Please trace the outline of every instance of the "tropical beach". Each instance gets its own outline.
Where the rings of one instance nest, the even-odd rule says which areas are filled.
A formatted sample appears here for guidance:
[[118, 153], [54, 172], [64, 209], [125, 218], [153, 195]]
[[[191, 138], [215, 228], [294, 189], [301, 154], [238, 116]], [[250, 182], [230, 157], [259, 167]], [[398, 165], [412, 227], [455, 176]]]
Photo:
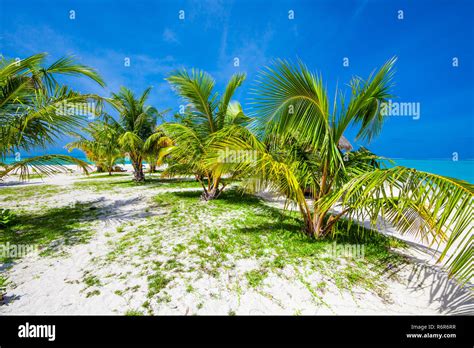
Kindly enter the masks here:
[[[350, 75], [283, 50], [271, 59], [260, 59], [257, 66], [240, 68], [238, 57], [230, 59], [234, 65], [218, 71], [202, 61], [157, 68], [147, 76], [144, 65], [119, 85], [120, 74], [103, 74], [100, 59], [83, 59], [64, 50], [63, 54], [50, 54], [46, 48], [16, 57], [14, 53], [0, 57], [0, 315], [114, 315], [118, 316], [267, 315], [303, 316], [326, 315], [474, 315], [473, 256], [474, 161], [470, 158], [472, 134], [450, 131], [443, 112], [437, 111], [444, 98], [420, 98], [426, 104], [397, 102], [396, 92], [406, 95], [421, 87], [406, 79], [406, 55], [388, 54], [369, 56], [352, 66]], [[162, 40], [177, 46], [181, 41], [168, 30]], [[145, 58], [119, 58], [124, 69]], [[227, 35], [222, 38], [220, 57], [225, 56]], [[349, 59], [342, 56], [342, 69], [349, 68]], [[444, 129], [444, 138], [434, 137]]]
[[[222, 204], [210, 207], [198, 200], [200, 189], [194, 182], [160, 179], [159, 174], [150, 178], [149, 183], [136, 189], [130, 185], [132, 173], [107, 176], [99, 174], [84, 178], [81, 174], [60, 175], [49, 179], [34, 179], [18, 188], [13, 179], [3, 189], [2, 204], [22, 197], [15, 210], [31, 205], [41, 196], [41, 203], [25, 225], [44, 227], [45, 219], [53, 219], [58, 225], [55, 237], [44, 241], [40, 250], [24, 258], [8, 271], [9, 280], [14, 284], [6, 297], [9, 304], [1, 308], [2, 314], [90, 314], [140, 315], [253, 315], [276, 314], [294, 315], [335, 314], [363, 315], [398, 314], [473, 314], [472, 288], [460, 286], [434, 262], [437, 252], [387, 229], [387, 234], [400, 239], [378, 241], [373, 251], [369, 243], [364, 244], [366, 261], [332, 250], [332, 242], [312, 243], [287, 234], [298, 232], [289, 216], [285, 222], [277, 222], [286, 216], [281, 201], [231, 195]], [[260, 236], [249, 230], [273, 222], [275, 231], [261, 229]], [[285, 247], [294, 249], [287, 253], [280, 251]], [[59, 242], [55, 238], [58, 234], [65, 238]], [[191, 219], [183, 218], [191, 212]], [[81, 240], [85, 232], [87, 239]]]
[[[145, 104], [151, 88], [138, 97], [125, 87], [109, 99], [74, 94], [72, 98], [95, 99], [110, 103], [119, 114], [118, 120], [96, 107], [97, 119], [87, 124], [66, 147], [84, 151], [89, 162], [65, 155], [38, 156], [3, 164], [1, 189], [3, 250], [2, 283], [2, 314], [117, 314], [121, 315], [266, 314], [472, 314], [472, 206], [472, 185], [460, 180], [401, 167], [382, 168], [377, 156], [365, 148], [355, 150], [342, 134], [346, 126], [365, 116], [359, 136], [372, 137], [379, 131], [371, 123], [381, 121], [369, 100], [383, 100], [391, 82], [394, 59], [389, 60], [370, 81], [354, 80], [363, 86], [334, 127], [324, 118], [329, 116], [323, 86], [301, 63], [296, 67], [285, 61], [276, 62], [278, 70], [270, 81], [282, 84], [279, 88], [263, 83], [262, 119], [270, 110], [266, 136], [258, 136], [259, 121], [245, 115], [239, 102], [231, 101], [233, 93], [245, 79], [245, 75], [233, 75], [220, 102], [211, 109], [212, 102], [202, 104], [212, 93], [213, 79], [203, 71], [176, 71], [167, 79], [189, 104], [184, 115], [176, 114], [176, 122], [158, 123], [158, 110]], [[48, 134], [55, 131], [41, 123], [26, 123], [21, 133], [5, 124], [6, 152], [45, 139], [36, 137], [37, 132]], [[61, 95], [59, 111], [52, 103], [32, 114], [44, 122], [56, 124], [58, 131], [79, 121], [78, 114], [63, 111], [68, 95]], [[47, 98], [48, 89], [28, 86], [30, 65], [16, 67], [16, 63], [5, 62], [4, 74], [13, 68], [22, 73], [7, 78], [24, 80], [25, 93], [43, 94]], [[10, 254], [10, 244], [35, 246], [35, 252]], [[287, 89], [288, 96], [279, 96], [293, 78], [296, 87], [305, 79], [307, 91]], [[80, 72], [102, 83], [93, 70], [82, 66]], [[63, 70], [77, 69], [69, 60]], [[26, 108], [24, 116], [29, 117], [32, 109]], [[132, 164], [117, 164], [125, 158]], [[305, 95], [315, 94], [309, 103]], [[43, 59], [42, 54], [29, 59]], [[292, 136], [297, 129], [300, 138]]]

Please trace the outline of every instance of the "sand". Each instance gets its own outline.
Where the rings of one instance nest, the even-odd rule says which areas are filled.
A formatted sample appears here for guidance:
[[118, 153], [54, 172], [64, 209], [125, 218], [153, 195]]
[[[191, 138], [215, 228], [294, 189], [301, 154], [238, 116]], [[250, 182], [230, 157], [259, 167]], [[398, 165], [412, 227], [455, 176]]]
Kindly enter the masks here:
[[[77, 172], [66, 175], [62, 174], [42, 180], [37, 179], [18, 185], [36, 185], [53, 184], [62, 187], [60, 201], [55, 197], [43, 198], [49, 206], [60, 206], [81, 202], [94, 202], [103, 212], [92, 227], [95, 232], [91, 240], [83, 245], [63, 246], [65, 257], [46, 257], [33, 254], [21, 259], [5, 272], [13, 285], [8, 289], [5, 303], [0, 306], [0, 315], [47, 314], [57, 315], [70, 314], [124, 314], [130, 311], [138, 311], [160, 315], [206, 315], [210, 314], [265, 315], [401, 315], [474, 314], [473, 284], [462, 287], [448, 277], [445, 271], [435, 264], [436, 251], [409, 239], [410, 247], [403, 251], [412, 262], [399, 269], [381, 275], [386, 285], [386, 291], [382, 296], [364, 289], [341, 290], [321, 274], [301, 267], [289, 266], [283, 268], [279, 274], [270, 274], [259, 289], [246, 287], [243, 275], [246, 271], [256, 268], [256, 259], [236, 260], [235, 267], [222, 273], [217, 278], [206, 275], [197, 276], [191, 270], [186, 277], [174, 279], [167, 287], [168, 301], [150, 303], [148, 312], [143, 309], [148, 289], [147, 276], [139, 266], [130, 261], [101, 263], [121, 237], [116, 228], [132, 221], [136, 223], [145, 222], [148, 214], [162, 214], [160, 210], [146, 211], [149, 199], [166, 188], [148, 188], [107, 192], [79, 191], [71, 185], [82, 176]], [[161, 231], [170, 247], [186, 240], [186, 234], [193, 234], [192, 230], [184, 229], [180, 235], [171, 231]], [[323, 280], [329, 285], [316, 298], [299, 279], [301, 274], [305, 275], [306, 281], [315, 284]], [[83, 281], [85, 275], [91, 273], [101, 280], [101, 287], [86, 287]], [[18, 184], [13, 177], [5, 182], [6, 187]], [[387, 227], [385, 233], [406, 239]], [[95, 288], [100, 294], [90, 295]], [[0, 208], [8, 205], [0, 200]], [[188, 291], [190, 283], [193, 288], [193, 292]], [[183, 258], [182, 262], [186, 265], [187, 259]]]

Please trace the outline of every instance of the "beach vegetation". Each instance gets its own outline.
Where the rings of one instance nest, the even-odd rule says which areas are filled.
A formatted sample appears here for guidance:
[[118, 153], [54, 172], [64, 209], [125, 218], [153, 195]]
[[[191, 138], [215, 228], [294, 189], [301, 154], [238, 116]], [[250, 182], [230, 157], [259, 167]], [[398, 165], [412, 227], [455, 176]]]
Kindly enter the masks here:
[[241, 86], [245, 79], [245, 74], [234, 74], [227, 83], [224, 93], [220, 96], [214, 90], [215, 82], [213, 78], [204, 71], [193, 69], [190, 73], [184, 69], [171, 73], [167, 80], [187, 104], [182, 113], [177, 115], [177, 122], [163, 124], [161, 127], [164, 131], [174, 142], [174, 146], [169, 149], [168, 154], [172, 157], [173, 161], [162, 175], [193, 174], [203, 188], [202, 199], [206, 201], [218, 198], [227, 185], [222, 176], [228, 174], [218, 170], [213, 170], [204, 163], [205, 156], [215, 138], [223, 136], [234, 125], [245, 125], [251, 119], [245, 115], [240, 104], [232, 99], [237, 89]]
[[[248, 113], [233, 97], [246, 78], [244, 74], [234, 74], [221, 94], [215, 92], [215, 80], [202, 70], [177, 70], [166, 78], [185, 104], [172, 122], [164, 122], [163, 113], [148, 104], [151, 87], [138, 94], [124, 87], [107, 99], [73, 91], [56, 81], [55, 74], [89, 77], [100, 85], [105, 84], [94, 70], [65, 57], [44, 68], [44, 54], [29, 57], [19, 62], [0, 60], [0, 160], [12, 153], [49, 145], [64, 134], [72, 134], [77, 138], [66, 147], [83, 151], [101, 174], [73, 182], [73, 190], [92, 190], [96, 193], [145, 190], [153, 195], [143, 210], [147, 220], [136, 226], [133, 221], [115, 228], [120, 236], [112, 251], [106, 255], [106, 262], [116, 262], [127, 255], [140, 257], [135, 265], [146, 264], [151, 254], [161, 254], [167, 239], [163, 231], [184, 236], [176, 245], [165, 245], [173, 253], [163, 262], [154, 260], [148, 278], [148, 299], [157, 296], [162, 303], [172, 300], [166, 290], [175, 278], [192, 268], [210, 277], [219, 278], [224, 270], [233, 269], [239, 261], [254, 260], [258, 265], [245, 269], [243, 280], [250, 288], [261, 291], [270, 273], [296, 272], [297, 267], [318, 271], [323, 278], [311, 284], [301, 272], [296, 276], [318, 302], [330, 282], [340, 289], [358, 286], [382, 293], [381, 275], [407, 261], [393, 251], [406, 247], [405, 243], [381, 234], [388, 227], [416, 237], [426, 245], [440, 249], [438, 262], [446, 266], [450, 274], [463, 282], [472, 279], [472, 219], [474, 186], [464, 181], [400, 166], [385, 168], [386, 159], [370, 151], [368, 146], [380, 134], [388, 116], [380, 110], [382, 105], [391, 99], [396, 58], [390, 59], [366, 78], [352, 77], [347, 91], [337, 88], [331, 97], [321, 76], [310, 71], [303, 63], [280, 60], [261, 70], [254, 84]], [[1, 202], [19, 201], [14, 215], [8, 208], [0, 210], [0, 241], [40, 245], [43, 255], [49, 255], [60, 246], [89, 241], [92, 222], [103, 212], [91, 203], [74, 203], [69, 206], [34, 210], [20, 204], [22, 199], [47, 198], [59, 195], [61, 189], [50, 184], [30, 187], [2, 187]], [[30, 176], [30, 170], [39, 175], [61, 173], [60, 164], [73, 163], [88, 171], [87, 162], [64, 155], [45, 155], [18, 161], [11, 165], [1, 164], [0, 178], [19, 169], [21, 178]], [[64, 103], [89, 103], [94, 101], [96, 120], [86, 123], [84, 118], [64, 112]], [[116, 164], [129, 158], [133, 171], [133, 181], [124, 174], [112, 175]], [[346, 250], [365, 250], [362, 258], [334, 255], [334, 242]], [[284, 209], [272, 207], [259, 196], [268, 196], [283, 200]], [[355, 149], [345, 136], [349, 129], [356, 130], [355, 141], [365, 144]], [[114, 118], [101, 107], [105, 99], [117, 114]], [[83, 279], [88, 287], [100, 285], [92, 275]], [[150, 166], [145, 182], [144, 162]], [[182, 232], [193, 229], [192, 237]], [[89, 296], [99, 295], [101, 291], [95, 290]], [[167, 165], [158, 172], [157, 166]]]
[[[46, 148], [67, 132], [84, 125], [88, 115], [69, 112], [70, 108], [76, 105], [95, 105], [92, 114], [100, 113], [102, 98], [94, 94], [84, 94], [77, 92], [58, 82], [57, 77], [61, 75], [66, 75], [70, 77], [86, 77], [102, 86], [106, 86], [104, 82], [94, 69], [78, 63], [71, 57], [63, 57], [45, 67], [46, 53], [39, 53], [20, 60], [0, 58], [0, 168], [0, 179], [9, 174], [19, 172], [22, 178], [27, 178], [32, 168], [38, 173], [51, 174], [59, 170], [66, 170], [61, 164], [76, 164], [86, 171], [90, 168], [87, 163], [71, 156], [61, 155], [47, 155], [22, 158], [22, 154], [36, 148]], [[11, 164], [4, 163], [8, 155], [14, 155], [17, 160]]]
[[111, 124], [106, 119], [89, 123], [86, 127], [83, 128], [81, 133], [75, 133], [76, 140], [67, 144], [66, 147], [70, 152], [74, 149], [78, 149], [83, 151], [89, 161], [93, 162], [98, 173], [107, 172], [111, 176], [115, 166], [119, 161], [123, 160], [123, 154], [118, 143], [118, 128]]
[[[287, 198], [287, 204], [295, 204], [301, 213], [305, 233], [312, 238], [320, 239], [340, 233], [344, 230], [340, 224], [362, 226], [366, 224], [375, 231], [380, 228], [381, 221], [388, 222], [402, 233], [413, 234], [429, 245], [436, 245], [442, 249], [438, 262], [446, 261], [451, 274], [467, 281], [472, 275], [472, 238], [469, 234], [468, 227], [472, 220], [474, 186], [464, 181], [399, 166], [387, 169], [379, 167], [380, 158], [364, 148], [353, 151], [343, 134], [350, 127], [357, 129], [356, 139], [370, 143], [381, 131], [385, 118], [380, 112], [380, 105], [392, 96], [390, 92], [393, 82], [393, 71], [396, 59], [392, 58], [365, 80], [355, 76], [349, 83], [350, 93], [348, 98], [337, 88], [332, 105], [321, 76], [314, 74], [301, 62], [294, 64], [287, 61], [277, 60], [274, 65], [263, 70], [257, 80], [251, 105], [256, 122], [252, 128], [237, 127], [226, 137], [212, 143], [212, 151], [207, 151], [206, 163], [212, 171], [234, 171], [247, 173], [247, 178], [241, 185], [251, 192], [269, 191]], [[224, 149], [254, 151], [256, 159], [227, 163], [217, 160]]]
[[161, 113], [154, 107], [146, 104], [148, 98], [151, 91], [151, 87], [144, 90], [140, 96], [137, 96], [129, 89], [122, 87], [118, 93], [113, 93], [111, 98], [107, 101], [115, 108], [119, 115], [119, 121], [110, 117], [110, 121], [115, 123], [119, 133], [117, 140], [121, 149], [131, 161], [134, 175], [134, 181], [139, 182], [145, 181], [145, 177], [143, 169], [143, 162], [146, 158], [152, 161], [149, 165], [154, 168], [165, 154], [159, 151], [171, 145], [171, 140], [166, 137], [160, 131], [156, 129], [158, 119], [162, 117]]

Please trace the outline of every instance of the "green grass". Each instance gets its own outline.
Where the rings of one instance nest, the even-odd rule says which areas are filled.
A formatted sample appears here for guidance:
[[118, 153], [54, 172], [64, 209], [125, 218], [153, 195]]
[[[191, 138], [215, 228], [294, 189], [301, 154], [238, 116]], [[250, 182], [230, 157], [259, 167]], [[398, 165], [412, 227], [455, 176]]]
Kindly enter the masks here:
[[[394, 253], [391, 249], [405, 247], [403, 243], [344, 221], [340, 221], [333, 236], [320, 240], [310, 238], [302, 232], [302, 222], [298, 212], [281, 210], [267, 205], [257, 197], [242, 193], [237, 189], [229, 189], [216, 200], [205, 202], [200, 200], [201, 190], [158, 193], [149, 203], [147, 210], [159, 214], [147, 216], [145, 220], [127, 222], [115, 228], [120, 237], [112, 244], [112, 250], [102, 262], [132, 262], [148, 280], [148, 301], [166, 302], [171, 300], [166, 290], [174, 278], [184, 278], [187, 292], [191, 293], [195, 291], [186, 275], [190, 271], [218, 278], [225, 274], [224, 270], [233, 268], [239, 260], [251, 260], [257, 263], [256, 268], [242, 274], [244, 286], [260, 291], [265, 280], [271, 274], [281, 275], [286, 267], [300, 268], [317, 272], [326, 279], [314, 285], [306, 279], [306, 271], [299, 274], [298, 279], [313, 295], [318, 302], [322, 302], [320, 298], [330, 282], [342, 290], [360, 287], [382, 294], [383, 288], [380, 275], [389, 267], [404, 262], [403, 258]], [[43, 253], [54, 252], [50, 245], [54, 240], [69, 244], [85, 242], [92, 236], [90, 225], [97, 219], [99, 212], [92, 204], [78, 204], [74, 206], [45, 209], [39, 212], [15, 211], [15, 222], [0, 234], [0, 243], [23, 244], [34, 244], [42, 247]], [[98, 180], [89, 179], [74, 183], [74, 188], [110, 191], [142, 186], [146, 188], [199, 188], [199, 184], [192, 180], [164, 179], [153, 177], [140, 185], [127, 178], [115, 178], [108, 180], [106, 175]], [[355, 244], [364, 245], [365, 257], [361, 259], [337, 258], [327, 254], [334, 242], [342, 246]], [[24, 192], [34, 197], [39, 194], [58, 191], [64, 188], [43, 185], [29, 187]], [[90, 274], [85, 274], [83, 280], [87, 287], [101, 286], [100, 280]], [[96, 288], [85, 296], [95, 296], [101, 293]], [[163, 262], [156, 262], [156, 255], [166, 256]], [[173, 234], [180, 236], [173, 245]], [[130, 275], [124, 274], [118, 279], [126, 279]], [[9, 194], [10, 188], [0, 188]]]
[[92, 297], [93, 296], [97, 296], [101, 294], [100, 290], [96, 290], [98, 289], [91, 291], [86, 294], [86, 298]]
[[64, 188], [60, 186], [55, 185], [39, 184], [27, 184], [21, 186], [17, 185], [11, 186], [0, 186], [0, 207], [2, 206], [2, 202], [11, 202], [13, 201], [20, 202], [27, 199], [31, 199], [36, 198], [40, 199], [54, 196], [58, 194], [64, 190]]
[[79, 180], [85, 180], [104, 179], [112, 179], [118, 177], [128, 177], [132, 178], [133, 177], [132, 174], [128, 173], [112, 173], [112, 175], [110, 175], [107, 173], [99, 173], [93, 172], [95, 173], [89, 173], [89, 175], [83, 175], [85, 176], [79, 178]]
[[[123, 255], [126, 254], [131, 258], [142, 259], [149, 255], [158, 253], [161, 247], [162, 238], [158, 229], [158, 224], [152, 223], [145, 225], [133, 226], [133, 224], [129, 222], [130, 229], [125, 232], [125, 227], [123, 224], [115, 230], [122, 235], [114, 244], [113, 250], [107, 254], [107, 261], [110, 262], [123, 259]], [[143, 246], [139, 241], [144, 237], [151, 237], [151, 243]], [[132, 253], [131, 249], [136, 249]]]
[[[14, 223], [3, 229], [0, 235], [0, 244], [17, 244], [38, 246], [42, 254], [49, 254], [54, 248], [50, 244], [54, 241], [70, 245], [87, 242], [92, 235], [90, 224], [97, 219], [98, 212], [92, 204], [78, 204], [63, 207], [46, 209], [36, 212], [21, 211], [15, 212], [16, 216]], [[0, 262], [9, 262], [10, 260], [0, 260]]]
[[138, 310], [128, 310], [125, 312], [125, 316], [143, 316], [143, 312], [142, 312]]
[[8, 284], [8, 279], [5, 277], [0, 275], [0, 297], [6, 289]]
[[256, 270], [252, 270], [245, 273], [246, 278], [250, 287], [257, 288], [255, 287], [260, 287], [263, 283], [268, 274], [268, 271], [264, 269], [260, 269]]
[[132, 180], [132, 176], [128, 175], [131, 177], [124, 179], [115, 179], [113, 178], [120, 175], [98, 177], [102, 179], [99, 180], [95, 180], [98, 176], [82, 178], [84, 180], [73, 183], [75, 189], [88, 189], [100, 192], [101, 191], [106, 191], [124, 188], [134, 188], [139, 187], [160, 188], [174, 189], [187, 188], [200, 188], [200, 183], [192, 179], [179, 179], [173, 178], [169, 179], [165, 178], [147, 177], [145, 182], [138, 183]]
[[155, 265], [153, 274], [148, 276], [148, 293], [147, 297], [150, 298], [160, 293], [169, 283], [172, 279], [164, 274], [160, 268], [161, 265], [157, 264], [159, 265]]
[[88, 286], [86, 287], [99, 286], [103, 285], [101, 283], [101, 282], [96, 276], [92, 275], [89, 275], [84, 277], [83, 282]]
[[[181, 226], [192, 226], [196, 232], [189, 242], [189, 246], [195, 246], [185, 251], [181, 245], [177, 245], [174, 250], [178, 253], [187, 252], [201, 259], [199, 266], [201, 270], [217, 278], [229, 259], [254, 259], [261, 260], [261, 268], [244, 274], [250, 287], [259, 287], [270, 271], [277, 272], [287, 266], [301, 266], [305, 265], [334, 279], [334, 283], [341, 288], [359, 286], [369, 289], [376, 289], [380, 284], [377, 279], [387, 266], [401, 264], [405, 260], [390, 250], [394, 247], [403, 247], [403, 243], [343, 221], [338, 226], [338, 231], [330, 238], [316, 240], [305, 235], [302, 231], [302, 223], [298, 212], [284, 211], [267, 206], [257, 197], [241, 193], [234, 189], [224, 193], [219, 199], [208, 202], [200, 202], [200, 191], [170, 192], [157, 195], [154, 200], [159, 206], [169, 210], [165, 220], [160, 223], [177, 229]], [[327, 255], [334, 242], [341, 246], [356, 244], [364, 246], [364, 259], [343, 259], [348, 263], [347, 267], [341, 266], [341, 260]], [[214, 222], [222, 222], [220, 227], [211, 227]], [[230, 213], [236, 217], [224, 217]], [[206, 221], [204, 215], [211, 221]]]

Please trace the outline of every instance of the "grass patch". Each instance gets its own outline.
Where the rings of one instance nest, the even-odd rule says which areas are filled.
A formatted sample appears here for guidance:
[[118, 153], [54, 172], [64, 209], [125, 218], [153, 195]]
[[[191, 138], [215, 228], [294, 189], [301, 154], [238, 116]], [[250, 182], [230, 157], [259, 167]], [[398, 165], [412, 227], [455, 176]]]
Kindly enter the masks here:
[[145, 187], [152, 188], [165, 188], [170, 189], [193, 188], [199, 188], [201, 184], [193, 179], [173, 178], [168, 179], [166, 178], [146, 177], [145, 182], [138, 183], [132, 180], [132, 175], [126, 174], [131, 177], [126, 179], [114, 179], [117, 175], [112, 176], [100, 177], [100, 180], [95, 180], [98, 176], [83, 178], [81, 182], [76, 182], [73, 184], [74, 188], [81, 189], [87, 189], [99, 192], [127, 188]]
[[92, 297], [93, 296], [97, 296], [101, 294], [100, 290], [96, 290], [98, 289], [91, 291], [86, 294], [86, 298]]
[[0, 186], [0, 202], [10, 202], [14, 201], [19, 202], [30, 199], [36, 198], [41, 199], [45, 198], [52, 197], [62, 192], [65, 189], [57, 185], [31, 184], [27, 183], [27, 184], [8, 186]]
[[91, 275], [89, 275], [84, 277], [83, 281], [87, 286], [88, 287], [97, 286], [101, 286], [102, 285], [100, 280], [95, 276]]
[[[47, 209], [37, 213], [31, 212], [16, 212], [16, 217], [13, 224], [3, 229], [0, 235], [0, 244], [10, 243], [11, 244], [36, 246], [40, 248], [42, 255], [47, 255], [54, 251], [59, 244], [70, 245], [87, 242], [92, 235], [90, 224], [98, 217], [98, 212], [92, 204], [78, 204], [63, 207]], [[0, 262], [6, 263], [12, 261], [11, 259], [0, 258]]]
[[148, 276], [148, 293], [147, 297], [150, 298], [157, 294], [159, 294], [169, 283], [169, 282], [173, 279], [168, 277], [160, 270], [160, 266], [158, 265], [154, 267], [154, 272], [153, 274]]
[[245, 276], [247, 280], [250, 287], [256, 288], [262, 285], [264, 281], [268, 274], [268, 271], [264, 269], [259, 269], [255, 270], [252, 270], [245, 273]]
[[[344, 221], [339, 222], [334, 236], [319, 240], [309, 237], [302, 232], [302, 222], [298, 212], [282, 210], [268, 206], [257, 197], [241, 193], [236, 188], [223, 193], [219, 199], [207, 202], [199, 201], [200, 191], [169, 192], [158, 195], [154, 198], [155, 203], [169, 211], [163, 224], [169, 228], [191, 227], [197, 232], [188, 243], [188, 253], [200, 258], [197, 267], [211, 276], [219, 277], [221, 268], [226, 267], [226, 261], [233, 259], [258, 259], [262, 268], [245, 273], [249, 286], [259, 287], [269, 272], [277, 272], [290, 265], [298, 267], [306, 266], [334, 280], [338, 287], [343, 288], [358, 286], [369, 289], [378, 289], [380, 274], [390, 265], [396, 265], [404, 262], [403, 258], [390, 250], [394, 247], [403, 247], [403, 243], [375, 232], [363, 228], [355, 224], [351, 225]], [[329, 253], [334, 244], [345, 246], [359, 245], [364, 251], [363, 259], [334, 256]], [[182, 245], [176, 245], [176, 251], [182, 252]]]
[[8, 279], [5, 277], [0, 275], [0, 298], [3, 295], [6, 290], [8, 283]]
[[93, 173], [89, 173], [88, 177], [87, 175], [86, 175], [77, 179], [81, 180], [108, 179], [112, 179], [118, 177], [130, 177], [131, 180], [133, 177], [133, 175], [129, 173], [118, 173], [120, 172], [115, 173], [115, 172], [110, 175], [107, 173], [99, 173], [95, 172]]

